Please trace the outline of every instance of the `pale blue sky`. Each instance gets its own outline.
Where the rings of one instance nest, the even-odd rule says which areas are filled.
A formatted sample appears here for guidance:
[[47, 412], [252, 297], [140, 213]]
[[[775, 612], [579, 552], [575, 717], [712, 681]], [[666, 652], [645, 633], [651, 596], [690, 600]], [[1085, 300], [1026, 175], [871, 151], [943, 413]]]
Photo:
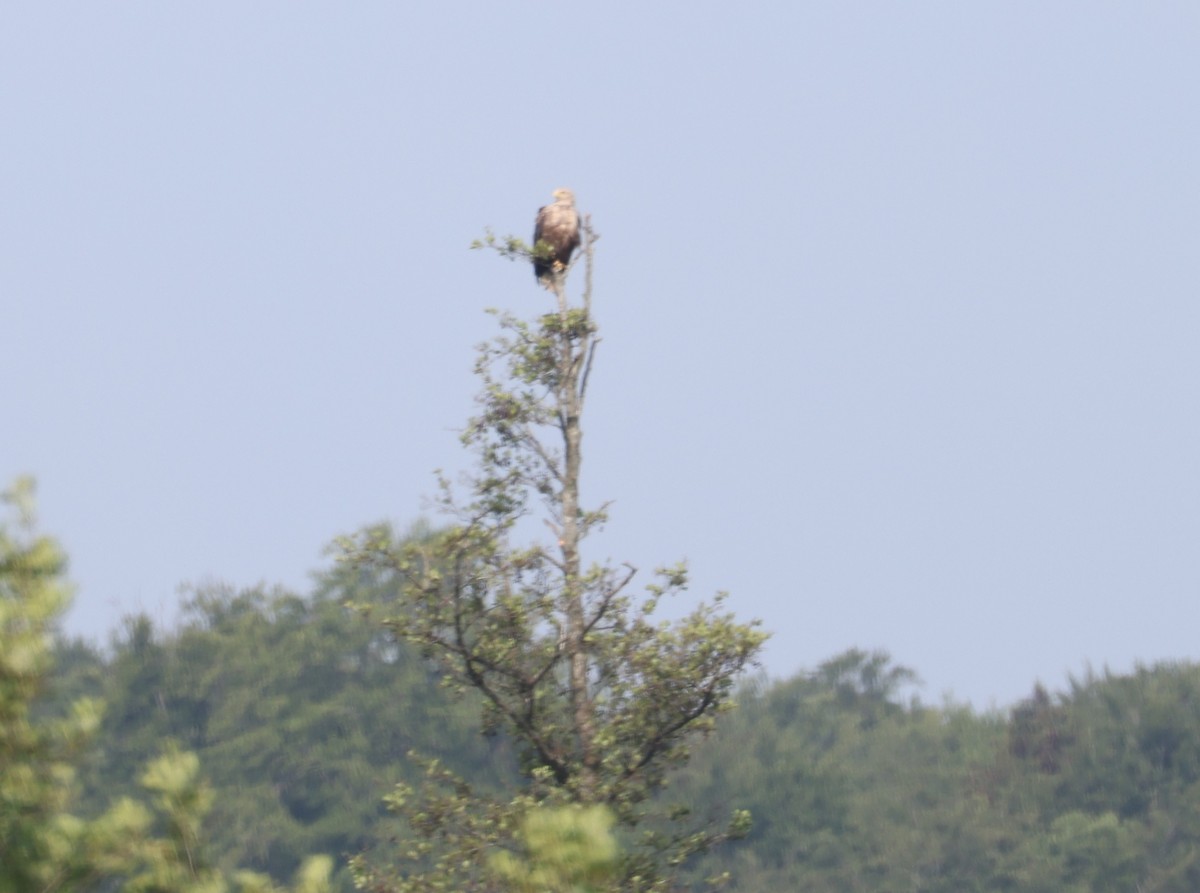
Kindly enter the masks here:
[[454, 431], [472, 409], [472, 346], [492, 331], [487, 305], [536, 314], [547, 302], [528, 269], [465, 249], [487, 226], [524, 236], [553, 187], [572, 186], [600, 232], [595, 309], [604, 333], [586, 431], [586, 496], [616, 501], [598, 553], [644, 567], [690, 558], [697, 596], [728, 588], [733, 608], [772, 630], [766, 665], [786, 676], [851, 646], [886, 648], [925, 678], [924, 698], [1010, 704], [1040, 679], [1055, 688], [1086, 667], [1200, 656], [1200, 100], [1200, 6], [1193, 3], [128, 3], [6, 4], [0, 12], [0, 362], [5, 397], [0, 476], [37, 475], [43, 525], [68, 547], [79, 592], [69, 629], [104, 636], [128, 610], [171, 619], [181, 582], [280, 583], [303, 590], [331, 538], [385, 517], [404, 525], [421, 513], [434, 468], [463, 466]]

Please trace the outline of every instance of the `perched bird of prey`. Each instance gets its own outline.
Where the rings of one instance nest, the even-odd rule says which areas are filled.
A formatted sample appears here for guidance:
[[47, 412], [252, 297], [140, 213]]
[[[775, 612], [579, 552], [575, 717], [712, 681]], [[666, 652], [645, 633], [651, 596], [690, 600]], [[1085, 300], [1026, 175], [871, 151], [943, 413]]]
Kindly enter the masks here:
[[560, 188], [553, 191], [554, 203], [540, 208], [536, 217], [533, 244], [544, 243], [549, 254], [533, 258], [535, 276], [544, 287], [551, 288], [558, 273], [565, 269], [575, 248], [580, 244], [580, 218], [575, 206], [574, 194], [570, 189]]

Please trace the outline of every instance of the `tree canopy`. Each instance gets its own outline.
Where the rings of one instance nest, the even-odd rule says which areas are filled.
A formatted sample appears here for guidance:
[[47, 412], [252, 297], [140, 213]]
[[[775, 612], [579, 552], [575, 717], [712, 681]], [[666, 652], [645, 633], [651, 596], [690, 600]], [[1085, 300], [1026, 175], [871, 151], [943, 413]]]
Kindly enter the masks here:
[[[115, 885], [130, 893], [274, 893], [280, 889], [266, 875], [240, 870], [227, 875], [208, 862], [203, 843], [203, 824], [213, 801], [212, 789], [200, 777], [197, 756], [169, 747], [140, 771], [139, 784], [152, 800], [149, 806], [127, 795], [111, 802], [100, 816], [89, 819], [76, 814], [76, 764], [101, 718], [101, 703], [89, 698], [75, 699], [61, 711], [38, 712], [53, 666], [52, 631], [70, 596], [64, 577], [66, 557], [53, 540], [35, 531], [32, 481], [20, 480], [2, 499], [16, 516], [15, 522], [0, 521], [0, 893], [91, 891]], [[307, 858], [296, 876], [295, 893], [325, 893], [333, 861], [327, 856]]]
[[[484, 854], [491, 847], [509, 845], [533, 805], [604, 804], [624, 827], [641, 829], [630, 844], [620, 884], [627, 889], [666, 889], [676, 867], [689, 856], [746, 828], [747, 816], [738, 810], [726, 827], [673, 830], [653, 817], [668, 771], [686, 762], [692, 741], [712, 729], [742, 671], [752, 665], [766, 635], [723, 610], [724, 594], [674, 622], [656, 619], [659, 603], [687, 589], [685, 566], [664, 567], [640, 595], [631, 590], [635, 568], [584, 561], [587, 535], [609, 519], [605, 508], [581, 505], [583, 420], [599, 339], [591, 282], [597, 236], [584, 216], [581, 247], [585, 281], [577, 299], [568, 292], [570, 265], [543, 280], [557, 306], [528, 320], [497, 312], [501, 334], [479, 347], [475, 370], [480, 383], [476, 415], [469, 419], [460, 439], [475, 461], [461, 493], [444, 478], [439, 485], [446, 527], [400, 543], [374, 528], [343, 542], [343, 562], [371, 579], [387, 593], [380, 601], [360, 605], [396, 637], [436, 662], [450, 687], [479, 695], [483, 730], [502, 733], [516, 743], [525, 782], [508, 800], [483, 797], [467, 783], [430, 765], [430, 786], [398, 788], [390, 802], [420, 840], [407, 867], [378, 869], [367, 859], [355, 863], [360, 881], [380, 890], [417, 891], [487, 889]], [[508, 257], [538, 260], [537, 251], [510, 237], [499, 249]], [[540, 521], [550, 538], [520, 543], [532, 521]]]

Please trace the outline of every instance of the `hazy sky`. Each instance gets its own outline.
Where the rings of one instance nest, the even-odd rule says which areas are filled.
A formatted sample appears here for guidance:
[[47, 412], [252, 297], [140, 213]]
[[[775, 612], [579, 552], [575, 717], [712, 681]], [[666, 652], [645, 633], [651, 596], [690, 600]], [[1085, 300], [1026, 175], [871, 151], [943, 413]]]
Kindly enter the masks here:
[[528, 268], [466, 249], [486, 226], [527, 237], [535, 211], [558, 185], [572, 186], [600, 232], [595, 309], [603, 334], [585, 433], [585, 497], [614, 500], [611, 523], [592, 553], [651, 567], [688, 557], [698, 597], [728, 588], [734, 610], [773, 631], [765, 667], [786, 676], [852, 646], [887, 649], [926, 681], [922, 696], [1008, 705], [1040, 680], [1060, 688], [1069, 673], [1200, 654], [1200, 5], [1193, 3], [638, 3], [6, 3], [0, 11], [0, 478], [38, 476], [42, 526], [68, 548], [78, 593], [68, 628], [104, 637], [131, 610], [171, 620], [183, 582], [277, 583], [304, 590], [332, 537], [386, 517], [404, 526], [423, 512], [434, 469], [464, 466], [455, 432], [473, 407], [472, 348], [493, 330], [488, 305], [534, 315], [549, 306]]

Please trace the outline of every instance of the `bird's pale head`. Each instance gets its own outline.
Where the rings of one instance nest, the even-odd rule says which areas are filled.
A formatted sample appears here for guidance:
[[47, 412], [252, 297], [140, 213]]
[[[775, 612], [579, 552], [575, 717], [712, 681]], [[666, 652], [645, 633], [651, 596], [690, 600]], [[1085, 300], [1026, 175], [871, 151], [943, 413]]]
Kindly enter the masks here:
[[575, 199], [573, 191], [567, 188], [559, 188], [553, 191], [553, 197], [556, 201], [573, 204]]

